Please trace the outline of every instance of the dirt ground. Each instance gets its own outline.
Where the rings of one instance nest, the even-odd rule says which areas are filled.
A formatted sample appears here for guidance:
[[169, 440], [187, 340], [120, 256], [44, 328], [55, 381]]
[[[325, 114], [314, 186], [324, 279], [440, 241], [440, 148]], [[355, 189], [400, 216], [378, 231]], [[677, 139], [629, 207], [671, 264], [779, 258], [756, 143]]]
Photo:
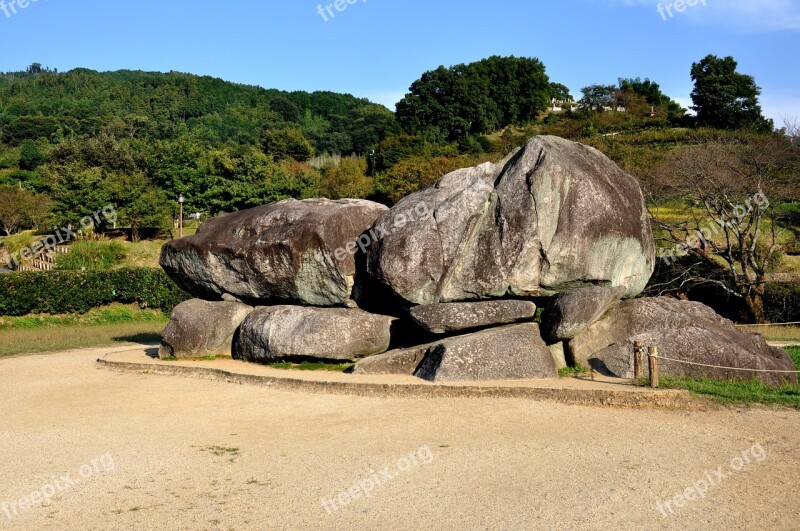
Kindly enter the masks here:
[[800, 412], [776, 409], [735, 409], [691, 412], [581, 407], [519, 399], [393, 399], [296, 393], [189, 378], [120, 373], [99, 367], [95, 361], [106, 349], [0, 359], [0, 529], [721, 529], [800, 529]]

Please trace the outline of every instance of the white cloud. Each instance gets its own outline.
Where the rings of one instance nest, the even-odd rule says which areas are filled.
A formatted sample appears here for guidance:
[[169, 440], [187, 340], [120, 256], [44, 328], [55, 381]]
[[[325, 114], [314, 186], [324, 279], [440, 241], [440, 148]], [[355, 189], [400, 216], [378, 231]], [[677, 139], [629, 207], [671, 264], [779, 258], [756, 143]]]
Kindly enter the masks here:
[[[683, 19], [694, 23], [706, 25], [720, 25], [729, 26], [741, 31], [750, 32], [775, 31], [800, 31], [800, 4], [795, 0], [701, 0], [695, 7], [686, 6], [684, 11], [680, 13], [673, 11], [673, 15], [668, 21]], [[659, 4], [663, 5], [674, 4], [676, 0], [598, 0], [614, 6], [651, 7], [654, 13], [658, 16], [656, 9]]]

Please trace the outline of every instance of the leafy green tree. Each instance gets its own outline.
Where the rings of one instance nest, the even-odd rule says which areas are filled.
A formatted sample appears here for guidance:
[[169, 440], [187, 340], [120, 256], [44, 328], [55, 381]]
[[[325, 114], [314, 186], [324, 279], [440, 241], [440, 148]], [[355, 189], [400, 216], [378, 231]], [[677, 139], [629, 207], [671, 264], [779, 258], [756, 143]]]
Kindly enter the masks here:
[[46, 159], [45, 155], [40, 151], [36, 143], [30, 140], [25, 140], [20, 146], [20, 152], [19, 169], [31, 171], [39, 167]]
[[299, 108], [285, 96], [276, 96], [270, 103], [270, 108], [281, 117], [284, 122], [297, 123], [301, 120], [301, 114]]
[[764, 118], [758, 100], [761, 90], [756, 84], [753, 77], [737, 72], [738, 63], [730, 56], [722, 58], [709, 54], [699, 62], [692, 65], [691, 76], [696, 85], [691, 95], [694, 104], [692, 108], [696, 111], [698, 125], [729, 129], [753, 128], [758, 131], [770, 131], [775, 128], [773, 122]]
[[571, 95], [568, 87], [562, 84], [558, 83], [550, 83], [550, 97], [555, 99], [559, 101], [568, 101], [573, 99]]
[[381, 183], [387, 192], [388, 199], [395, 202], [412, 193], [432, 185], [443, 176], [458, 169], [474, 165], [477, 161], [469, 157], [438, 157], [430, 158], [414, 156], [401, 161], [395, 165], [382, 176]]
[[617, 96], [617, 100], [624, 99], [620, 102], [628, 109], [631, 104], [624, 100], [628, 94], [634, 94], [643, 98], [645, 103], [659, 111], [665, 112], [670, 120], [678, 120], [686, 115], [686, 111], [679, 104], [662, 92], [658, 83], [653, 82], [647, 78], [643, 81], [638, 78], [619, 78], [619, 89]]
[[2, 133], [2, 141], [10, 145], [15, 146], [20, 144], [26, 140], [48, 139], [58, 130], [58, 122], [54, 117], [36, 116], [22, 116], [16, 118], [3, 128]]
[[332, 165], [323, 169], [320, 183], [322, 194], [326, 197], [333, 199], [350, 198], [367, 198], [375, 192], [375, 184], [372, 178], [367, 176], [367, 162], [361, 158], [355, 159], [344, 159], [337, 165]]
[[38, 226], [48, 210], [50, 201], [47, 197], [35, 194], [23, 189], [12, 186], [0, 186], [0, 227], [8, 237], [22, 229]]
[[314, 155], [314, 148], [299, 129], [291, 128], [277, 128], [266, 131], [263, 139], [262, 146], [265, 153], [274, 157], [278, 160], [286, 159], [290, 158], [301, 162], [306, 161]]
[[595, 84], [580, 89], [584, 97], [579, 101], [585, 112], [602, 112], [605, 107], [612, 106], [615, 101], [614, 97], [617, 90], [616, 85], [604, 85]]
[[431, 141], [458, 141], [472, 135], [491, 132], [510, 125], [521, 125], [536, 119], [539, 113], [547, 108], [551, 95], [551, 86], [543, 65], [538, 59], [495, 56], [475, 63], [458, 65], [448, 68], [441, 66], [435, 70], [427, 72], [410, 86], [410, 92], [397, 105], [396, 117], [403, 129], [409, 134], [420, 135]]
[[115, 208], [118, 219], [118, 226], [130, 228], [132, 241], [139, 241], [141, 229], [147, 228], [163, 230], [171, 226], [172, 214], [169, 200], [163, 190], [155, 188], [143, 173], [137, 172], [130, 174], [116, 174], [108, 176], [104, 184], [108, 191], [109, 201]]

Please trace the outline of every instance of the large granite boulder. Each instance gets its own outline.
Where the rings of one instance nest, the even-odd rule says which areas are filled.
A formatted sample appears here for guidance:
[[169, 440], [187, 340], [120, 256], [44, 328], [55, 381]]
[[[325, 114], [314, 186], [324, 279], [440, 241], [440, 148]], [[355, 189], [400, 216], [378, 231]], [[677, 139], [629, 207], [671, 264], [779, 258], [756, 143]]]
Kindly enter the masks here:
[[258, 307], [242, 324], [235, 351], [235, 358], [251, 361], [273, 362], [289, 359], [307, 358], [336, 361], [355, 361], [364, 357], [386, 352], [390, 344], [391, 328], [394, 318], [368, 313], [357, 309], [337, 308], [317, 308], [293, 306]]
[[457, 381], [505, 380], [541, 378], [554, 378], [558, 376], [552, 353], [540, 336], [538, 325], [534, 323], [528, 323], [492, 329], [448, 339], [429, 349], [425, 357], [414, 374], [423, 379], [436, 382]]
[[424, 358], [429, 349], [437, 345], [436, 343], [430, 343], [428, 344], [406, 348], [392, 350], [385, 353], [367, 357], [357, 362], [352, 370], [352, 374], [361, 375], [413, 375], [417, 368]]
[[506, 162], [458, 170], [443, 177], [436, 185], [404, 198], [373, 225], [386, 233], [369, 247], [366, 268], [371, 275], [405, 300], [419, 305], [507, 297], [549, 296], [570, 289], [591, 285], [623, 286], [627, 297], [638, 295], [645, 287], [655, 266], [655, 247], [642, 192], [636, 180], [595, 149], [559, 138], [547, 136], [535, 138]]
[[633, 343], [638, 341], [647, 346], [658, 346], [660, 356], [701, 365], [690, 365], [662, 359], [659, 363], [660, 374], [724, 380], [760, 380], [771, 385], [797, 383], [797, 374], [774, 372], [749, 372], [702, 366], [710, 366], [779, 371], [792, 371], [796, 369], [789, 355], [781, 349], [770, 347], [761, 335], [742, 332], [732, 322], [719, 316], [710, 308], [700, 303], [661, 297], [624, 301], [606, 317], [569, 342], [569, 351], [574, 361], [592, 366], [597, 369], [621, 377], [633, 377]]
[[387, 208], [371, 201], [314, 199], [301, 201], [287, 200], [210, 219], [202, 224], [196, 235], [173, 241], [163, 247], [160, 263], [167, 274], [189, 293], [204, 299], [235, 299], [257, 304], [278, 301], [317, 306], [352, 306], [356, 266], [354, 257], [360, 246], [365, 249], [371, 238], [359, 238]]
[[245, 318], [253, 311], [252, 307], [236, 302], [211, 302], [194, 299], [182, 303], [175, 307], [169, 323], [164, 331], [159, 354], [160, 358], [174, 357], [179, 358], [197, 358], [213, 356], [231, 357], [233, 352], [233, 340], [237, 330]]
[[544, 312], [542, 319], [542, 329], [543, 337], [550, 342], [558, 342], [574, 338], [605, 315], [609, 310], [618, 304], [625, 291], [625, 287], [608, 287], [594, 286], [563, 292], [557, 296]]
[[525, 320], [532, 320], [536, 313], [536, 306], [533, 302], [517, 300], [499, 300], [493, 301], [450, 303], [417, 306], [411, 309], [410, 314], [413, 320], [425, 330], [437, 334], [443, 334], [459, 331], [513, 323]]

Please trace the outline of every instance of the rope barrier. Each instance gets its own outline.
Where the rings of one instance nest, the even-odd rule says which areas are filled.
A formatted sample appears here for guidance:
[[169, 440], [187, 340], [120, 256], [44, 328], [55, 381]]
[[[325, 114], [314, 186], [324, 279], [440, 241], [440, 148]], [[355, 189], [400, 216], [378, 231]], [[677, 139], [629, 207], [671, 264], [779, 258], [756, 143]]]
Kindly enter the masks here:
[[730, 370], [746, 371], [751, 372], [785, 373], [800, 374], [800, 371], [769, 370], [763, 369], [754, 369], [740, 368], [728, 367], [704, 364], [673, 359], [661, 356], [657, 356], [659, 360], [670, 361], [678, 363], [711, 368]]

